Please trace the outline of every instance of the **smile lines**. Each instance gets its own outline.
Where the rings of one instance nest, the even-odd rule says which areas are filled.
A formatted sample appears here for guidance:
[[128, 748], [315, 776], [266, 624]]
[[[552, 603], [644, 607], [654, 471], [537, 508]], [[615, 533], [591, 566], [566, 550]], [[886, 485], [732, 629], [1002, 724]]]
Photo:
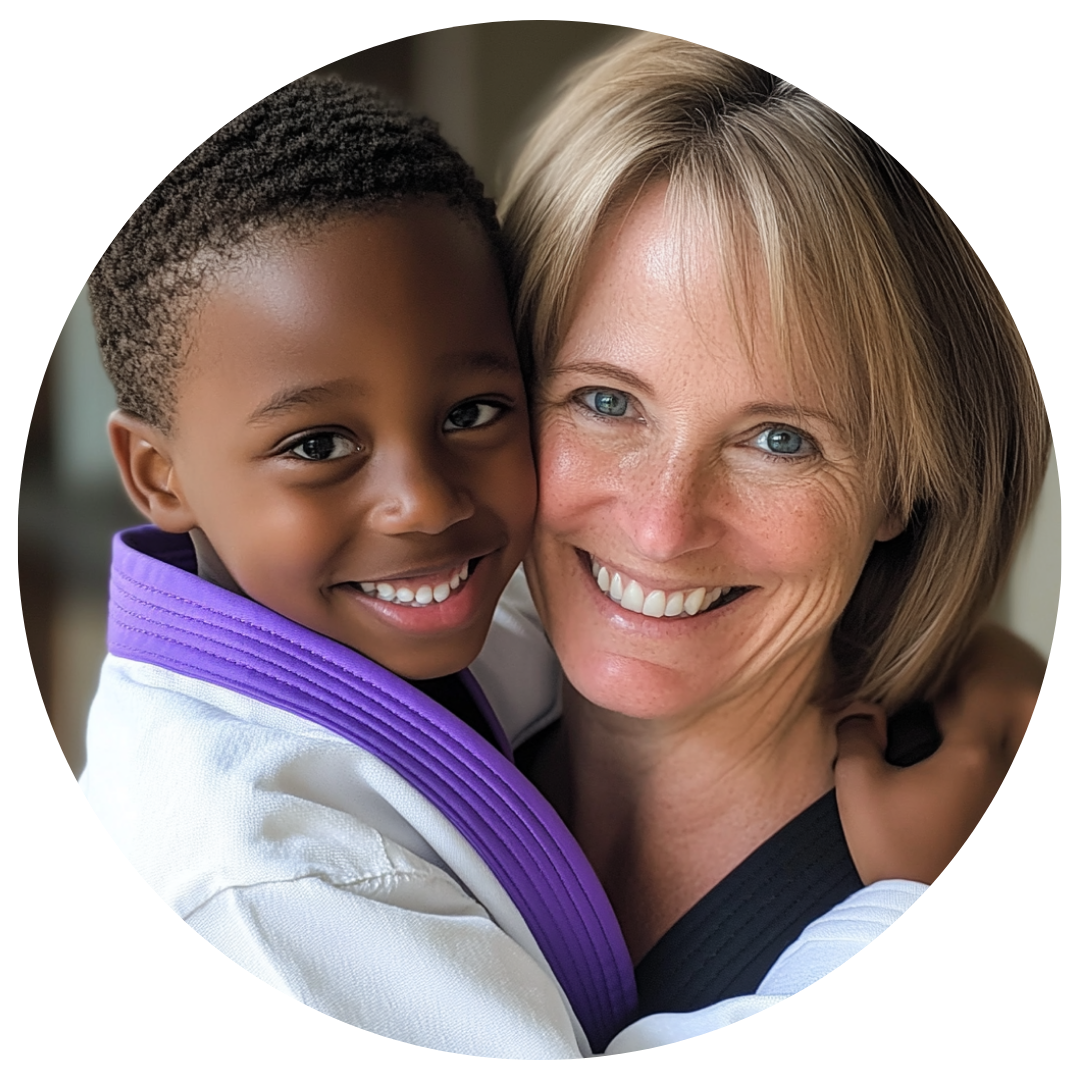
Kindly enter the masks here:
[[448, 599], [469, 576], [469, 563], [467, 559], [463, 565], [454, 571], [446, 581], [440, 582], [433, 586], [426, 584], [414, 589], [404, 586], [396, 586], [389, 582], [361, 582], [358, 587], [367, 595], [376, 597], [381, 600], [405, 606], [422, 607], [435, 603], [441, 603]]
[[591, 563], [593, 575], [600, 590], [611, 599], [627, 610], [657, 619], [684, 616], [693, 616], [716, 605], [721, 606], [732, 601], [748, 590], [743, 587], [727, 586], [710, 588], [702, 586], [693, 589], [668, 592], [656, 589], [647, 592], [637, 581], [609, 569], [592, 558]]

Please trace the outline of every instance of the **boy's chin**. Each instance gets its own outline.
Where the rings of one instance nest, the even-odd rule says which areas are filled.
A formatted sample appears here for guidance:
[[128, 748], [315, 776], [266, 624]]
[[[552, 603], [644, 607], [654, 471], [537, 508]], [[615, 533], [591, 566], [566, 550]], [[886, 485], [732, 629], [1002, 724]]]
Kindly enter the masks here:
[[416, 636], [389, 632], [374, 639], [366, 633], [364, 639], [343, 642], [376, 663], [402, 678], [411, 681], [421, 681], [439, 678], [457, 673], [468, 667], [478, 656], [485, 642], [490, 621], [489, 617], [477, 621], [477, 625], [457, 630], [444, 639], [424, 635]]
[[365, 651], [365, 655], [400, 677], [412, 682], [431, 680], [458, 673], [469, 666], [477, 658], [483, 643], [482, 639], [474, 648], [463, 649], [459, 647], [446, 653], [438, 652], [428, 655], [417, 655], [417, 650], [412, 650], [408, 657], [401, 657], [394, 655], [374, 655], [369, 651]]

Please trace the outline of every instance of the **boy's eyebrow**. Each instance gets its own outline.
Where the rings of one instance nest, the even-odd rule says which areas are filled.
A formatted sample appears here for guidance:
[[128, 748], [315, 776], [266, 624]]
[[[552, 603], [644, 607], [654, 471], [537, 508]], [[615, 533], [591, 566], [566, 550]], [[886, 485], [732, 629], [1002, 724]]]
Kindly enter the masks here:
[[[247, 419], [248, 425], [266, 422], [276, 416], [300, 407], [321, 403], [336, 396], [348, 387], [355, 388], [355, 383], [347, 379], [340, 379], [323, 384], [284, 389], [272, 395], [270, 399], [256, 408]], [[518, 374], [520, 370], [519, 363], [514, 356], [498, 351], [448, 353], [438, 358], [441, 363], [460, 368], [467, 368], [503, 374]]]
[[517, 357], [498, 351], [465, 352], [444, 354], [440, 359], [444, 363], [451, 364], [457, 367], [463, 367], [503, 374], [516, 374], [520, 372], [520, 366]]
[[347, 385], [348, 380], [335, 380], [326, 384], [285, 389], [276, 393], [266, 402], [255, 409], [249, 416], [247, 422], [251, 424], [257, 424], [268, 420], [279, 414], [302, 406], [320, 403], [332, 397]]

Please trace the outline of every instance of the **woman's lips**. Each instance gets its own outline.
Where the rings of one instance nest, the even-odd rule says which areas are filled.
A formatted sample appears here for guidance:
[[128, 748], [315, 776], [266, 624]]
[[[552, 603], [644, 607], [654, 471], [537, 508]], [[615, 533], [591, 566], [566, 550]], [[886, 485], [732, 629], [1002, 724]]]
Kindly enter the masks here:
[[687, 618], [725, 606], [751, 590], [752, 586], [725, 585], [721, 586], [698, 585], [672, 590], [664, 590], [646, 587], [624, 572], [610, 569], [594, 557], [582, 552], [583, 560], [587, 562], [598, 588], [603, 594], [626, 610], [655, 619]]

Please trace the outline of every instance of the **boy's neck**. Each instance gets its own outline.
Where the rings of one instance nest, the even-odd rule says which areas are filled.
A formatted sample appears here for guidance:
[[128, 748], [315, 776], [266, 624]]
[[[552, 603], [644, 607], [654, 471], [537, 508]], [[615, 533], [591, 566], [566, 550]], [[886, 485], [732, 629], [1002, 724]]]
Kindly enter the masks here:
[[195, 527], [188, 532], [195, 550], [197, 571], [200, 578], [236, 594], [246, 597], [246, 594], [232, 576], [219, 557], [202, 530]]

